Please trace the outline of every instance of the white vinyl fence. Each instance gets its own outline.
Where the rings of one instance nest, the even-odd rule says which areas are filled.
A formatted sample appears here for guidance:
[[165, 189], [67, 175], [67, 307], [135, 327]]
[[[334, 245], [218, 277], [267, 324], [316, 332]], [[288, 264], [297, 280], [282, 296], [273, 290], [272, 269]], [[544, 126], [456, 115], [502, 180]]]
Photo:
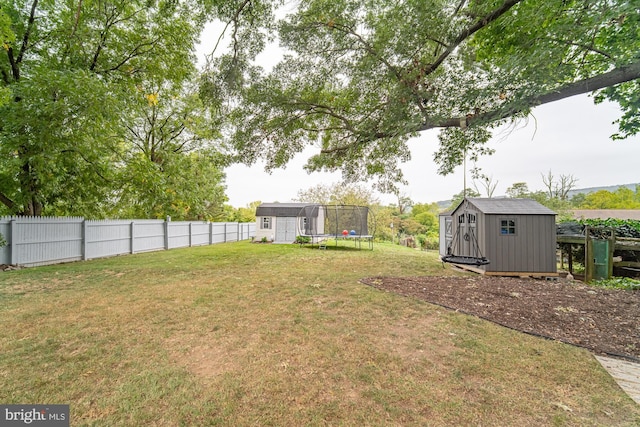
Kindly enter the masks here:
[[131, 220], [86, 220], [80, 217], [0, 217], [0, 232], [7, 244], [0, 249], [0, 264], [10, 264], [30, 267], [34, 266], [152, 251], [246, 240], [255, 235], [255, 223], [240, 223], [232, 222], [216, 223], [197, 221]]

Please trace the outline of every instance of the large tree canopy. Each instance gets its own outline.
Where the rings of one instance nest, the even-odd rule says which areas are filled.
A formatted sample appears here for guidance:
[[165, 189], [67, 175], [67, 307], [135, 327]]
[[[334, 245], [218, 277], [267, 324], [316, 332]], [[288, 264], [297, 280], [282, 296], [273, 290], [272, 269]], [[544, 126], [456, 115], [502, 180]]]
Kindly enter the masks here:
[[142, 96], [138, 90], [155, 78], [171, 82], [183, 81], [194, 69], [191, 48], [197, 39], [197, 25], [191, 18], [184, 18], [185, 7], [170, 2], [152, 1], [94, 1], [60, 2], [49, 0], [10, 0], [3, 8], [10, 19], [15, 40], [5, 44], [0, 61], [2, 86], [11, 92], [12, 100], [0, 108], [0, 156], [0, 200], [10, 213], [32, 215], [55, 213], [98, 215], [104, 201], [110, 200], [118, 186], [117, 168], [128, 149], [128, 141], [121, 123], [129, 103]]
[[[236, 102], [234, 145], [240, 159], [249, 163], [264, 157], [268, 168], [279, 167], [309, 146], [317, 147], [317, 153], [308, 160], [307, 170], [343, 170], [344, 179], [353, 181], [377, 177], [384, 190], [402, 179], [399, 163], [408, 159], [407, 140], [423, 130], [440, 128], [440, 147], [434, 159], [445, 174], [462, 162], [463, 153], [472, 158], [491, 151], [485, 146], [494, 127], [526, 116], [532, 107], [582, 93], [600, 91], [598, 97], [617, 101], [623, 109], [618, 138], [634, 134], [639, 131], [640, 55], [640, 9], [637, 3], [625, 0], [401, 0], [301, 0], [297, 9], [280, 21], [278, 36], [286, 57], [268, 74], [245, 73], [247, 83]], [[219, 88], [236, 89], [241, 81], [237, 66], [234, 79], [219, 79]]]
[[[279, 0], [1, 0], [0, 11], [0, 213], [35, 215], [50, 214], [177, 216], [209, 216], [224, 199], [220, 169], [223, 136], [237, 159], [249, 163], [264, 157], [269, 168], [279, 167], [310, 145], [318, 149], [307, 165], [308, 170], [342, 170], [347, 182], [377, 178], [383, 190], [402, 180], [399, 164], [410, 157], [407, 140], [424, 130], [440, 128], [440, 146], [435, 158], [444, 174], [462, 162], [464, 152], [472, 159], [490, 151], [486, 146], [493, 127], [527, 116], [532, 107], [576, 94], [596, 92], [596, 100], [615, 100], [623, 110], [616, 139], [636, 134], [640, 128], [640, 12], [637, 2], [616, 0], [301, 0], [293, 5]], [[203, 23], [215, 18], [226, 24], [225, 39], [212, 42], [211, 49], [227, 44], [227, 54], [210, 58], [196, 94], [190, 86], [197, 72], [193, 52]], [[256, 57], [276, 35], [287, 55], [268, 73], [256, 65]]]
[[221, 158], [211, 143], [220, 135], [213, 129], [220, 121], [208, 113], [190, 86], [197, 74], [194, 51], [205, 18], [215, 16], [231, 20], [235, 11], [223, 0], [105, 0], [2, 0], [0, 12], [0, 196], [0, 213], [31, 215], [84, 215], [94, 217], [126, 215], [157, 216], [171, 215], [177, 218], [210, 216], [225, 201]]

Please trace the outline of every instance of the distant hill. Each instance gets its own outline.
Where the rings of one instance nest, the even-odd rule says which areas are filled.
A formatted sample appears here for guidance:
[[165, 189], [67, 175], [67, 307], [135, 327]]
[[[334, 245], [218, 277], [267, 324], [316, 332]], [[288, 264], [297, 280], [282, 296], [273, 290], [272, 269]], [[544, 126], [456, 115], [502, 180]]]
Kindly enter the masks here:
[[631, 184], [615, 185], [611, 186], [599, 187], [592, 187], [572, 190], [568, 193], [569, 197], [582, 193], [587, 194], [603, 190], [611, 192], [614, 192], [620, 188], [625, 187], [635, 192], [636, 186], [640, 186], [640, 183], [633, 183]]
[[[571, 190], [568, 194], [569, 197], [572, 197], [578, 194], [587, 194], [603, 190], [611, 192], [614, 192], [620, 188], [625, 187], [635, 192], [636, 186], [640, 186], [640, 183], [629, 183], [631, 184], [614, 185], [610, 186], [596, 187], [591, 187]], [[436, 202], [441, 209], [448, 208], [451, 204], [451, 200], [445, 200]], [[497, 198], [504, 197], [506, 196], [493, 196]]]

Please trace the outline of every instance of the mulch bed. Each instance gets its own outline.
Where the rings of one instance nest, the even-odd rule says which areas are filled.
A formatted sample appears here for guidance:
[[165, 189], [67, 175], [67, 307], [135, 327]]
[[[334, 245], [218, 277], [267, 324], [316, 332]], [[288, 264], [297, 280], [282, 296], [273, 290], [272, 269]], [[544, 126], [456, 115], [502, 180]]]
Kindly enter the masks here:
[[444, 277], [426, 277], [374, 277], [362, 279], [362, 283], [383, 290], [415, 298], [479, 317], [516, 330], [586, 348], [597, 354], [620, 357], [640, 362], [640, 291], [602, 289], [563, 279], [555, 280], [486, 276]]

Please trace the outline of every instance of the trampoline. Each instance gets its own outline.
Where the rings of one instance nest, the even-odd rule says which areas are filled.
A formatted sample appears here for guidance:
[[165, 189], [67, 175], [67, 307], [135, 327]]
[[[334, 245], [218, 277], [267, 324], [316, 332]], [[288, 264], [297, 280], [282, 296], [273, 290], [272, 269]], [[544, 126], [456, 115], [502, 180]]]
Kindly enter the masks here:
[[371, 251], [373, 247], [373, 236], [375, 228], [375, 220], [368, 207], [352, 205], [333, 205], [311, 204], [301, 208], [296, 222], [299, 228], [298, 235], [310, 238], [312, 247], [317, 244], [319, 248], [326, 248], [328, 241], [335, 240], [336, 247], [339, 241], [353, 241], [354, 247], [361, 249], [363, 241]]

